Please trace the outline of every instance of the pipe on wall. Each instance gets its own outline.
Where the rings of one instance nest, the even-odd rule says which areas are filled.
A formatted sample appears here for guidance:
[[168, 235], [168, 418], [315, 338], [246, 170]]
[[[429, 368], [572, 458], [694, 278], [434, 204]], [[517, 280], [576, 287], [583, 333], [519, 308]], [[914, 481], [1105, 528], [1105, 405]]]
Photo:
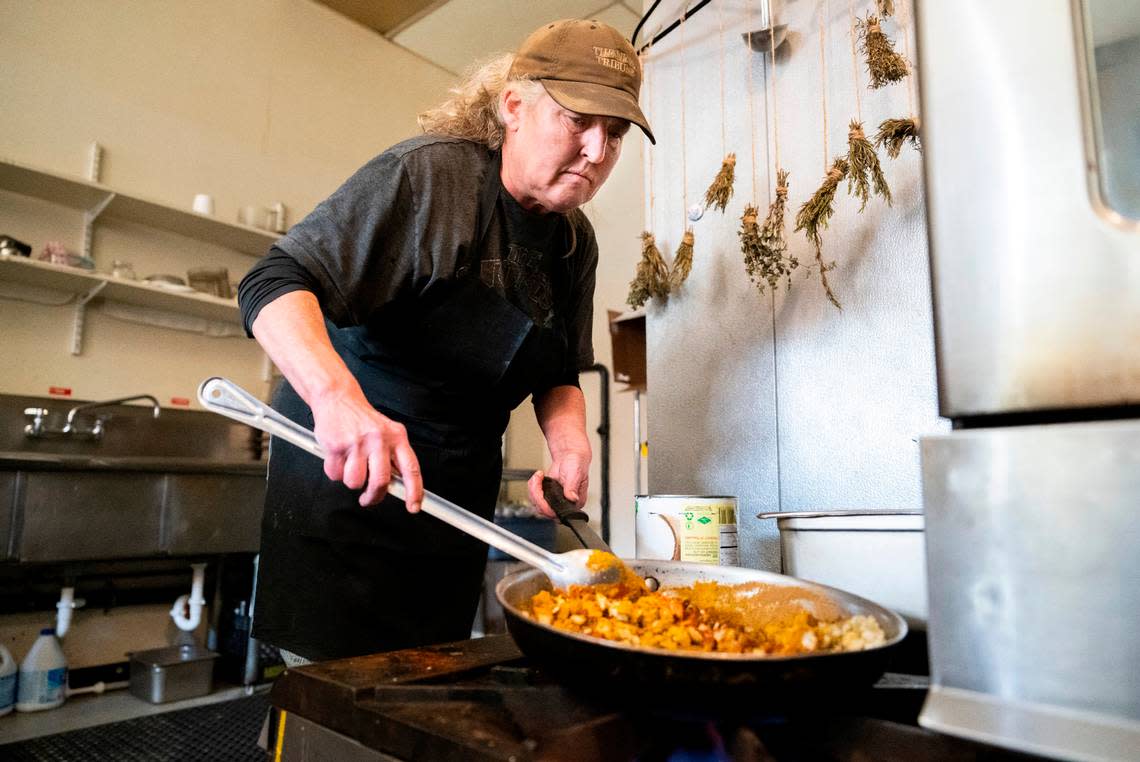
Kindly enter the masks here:
[[56, 633], [57, 637], [63, 638], [69, 629], [74, 609], [84, 607], [85, 599], [74, 599], [75, 586], [63, 586], [61, 590], [60, 600], [56, 605], [57, 610]]
[[[204, 582], [206, 563], [196, 563], [191, 565], [193, 572], [192, 587], [190, 595], [180, 596], [175, 602], [170, 612], [171, 617], [178, 628], [184, 631], [193, 631], [198, 627], [201, 621], [201, 612], [206, 602], [203, 596]], [[189, 615], [185, 613], [188, 607]]]

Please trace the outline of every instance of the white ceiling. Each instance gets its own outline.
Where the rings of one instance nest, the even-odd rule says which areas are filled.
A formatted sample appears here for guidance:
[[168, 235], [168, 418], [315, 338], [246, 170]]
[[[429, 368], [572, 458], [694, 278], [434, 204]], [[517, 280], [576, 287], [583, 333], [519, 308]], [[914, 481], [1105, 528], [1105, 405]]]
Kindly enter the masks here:
[[433, 7], [387, 35], [391, 41], [458, 75], [475, 61], [495, 53], [515, 50], [528, 34], [547, 22], [563, 18], [592, 18], [614, 26], [628, 38], [640, 18], [641, 0], [449, 0]]

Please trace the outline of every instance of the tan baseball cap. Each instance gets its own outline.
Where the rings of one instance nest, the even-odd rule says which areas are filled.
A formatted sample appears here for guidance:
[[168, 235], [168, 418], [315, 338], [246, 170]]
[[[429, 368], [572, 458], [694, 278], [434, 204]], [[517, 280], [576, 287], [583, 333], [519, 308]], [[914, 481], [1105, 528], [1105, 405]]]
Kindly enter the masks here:
[[595, 20], [566, 19], [544, 25], [529, 36], [516, 53], [509, 77], [536, 79], [542, 83], [550, 96], [562, 107], [579, 113], [622, 118], [638, 125], [654, 145], [655, 140], [647, 120], [637, 103], [642, 77], [641, 65], [631, 44], [613, 27]]

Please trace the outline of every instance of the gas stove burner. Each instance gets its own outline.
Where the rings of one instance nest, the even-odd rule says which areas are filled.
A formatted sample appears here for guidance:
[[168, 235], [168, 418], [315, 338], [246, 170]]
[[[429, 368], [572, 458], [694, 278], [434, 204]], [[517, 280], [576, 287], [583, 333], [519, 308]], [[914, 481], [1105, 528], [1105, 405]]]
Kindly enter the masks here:
[[[791, 760], [940, 759], [977, 753], [979, 746], [918, 728], [915, 720], [926, 692], [927, 678], [881, 680], [879, 686], [846, 703], [816, 701], [815, 707], [776, 711], [757, 704], [701, 703], [695, 698], [655, 696], [610, 684], [583, 691], [530, 664], [507, 635], [322, 663], [288, 671], [275, 685], [269, 699], [276, 708], [276, 737], [283, 762], [306, 758], [451, 761], [595, 760], [601, 762], [676, 760]], [[987, 760], [1026, 759], [987, 749]]]

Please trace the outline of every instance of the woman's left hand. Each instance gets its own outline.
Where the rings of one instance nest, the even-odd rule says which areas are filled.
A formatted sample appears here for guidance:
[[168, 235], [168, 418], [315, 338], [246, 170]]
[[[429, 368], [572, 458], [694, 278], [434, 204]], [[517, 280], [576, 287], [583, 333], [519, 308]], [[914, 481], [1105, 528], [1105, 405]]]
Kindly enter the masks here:
[[568, 453], [552, 463], [548, 472], [536, 471], [528, 481], [528, 491], [532, 502], [544, 516], [556, 518], [555, 513], [546, 500], [543, 494], [543, 479], [546, 475], [562, 484], [565, 497], [581, 509], [587, 501], [590, 457], [588, 453]]

